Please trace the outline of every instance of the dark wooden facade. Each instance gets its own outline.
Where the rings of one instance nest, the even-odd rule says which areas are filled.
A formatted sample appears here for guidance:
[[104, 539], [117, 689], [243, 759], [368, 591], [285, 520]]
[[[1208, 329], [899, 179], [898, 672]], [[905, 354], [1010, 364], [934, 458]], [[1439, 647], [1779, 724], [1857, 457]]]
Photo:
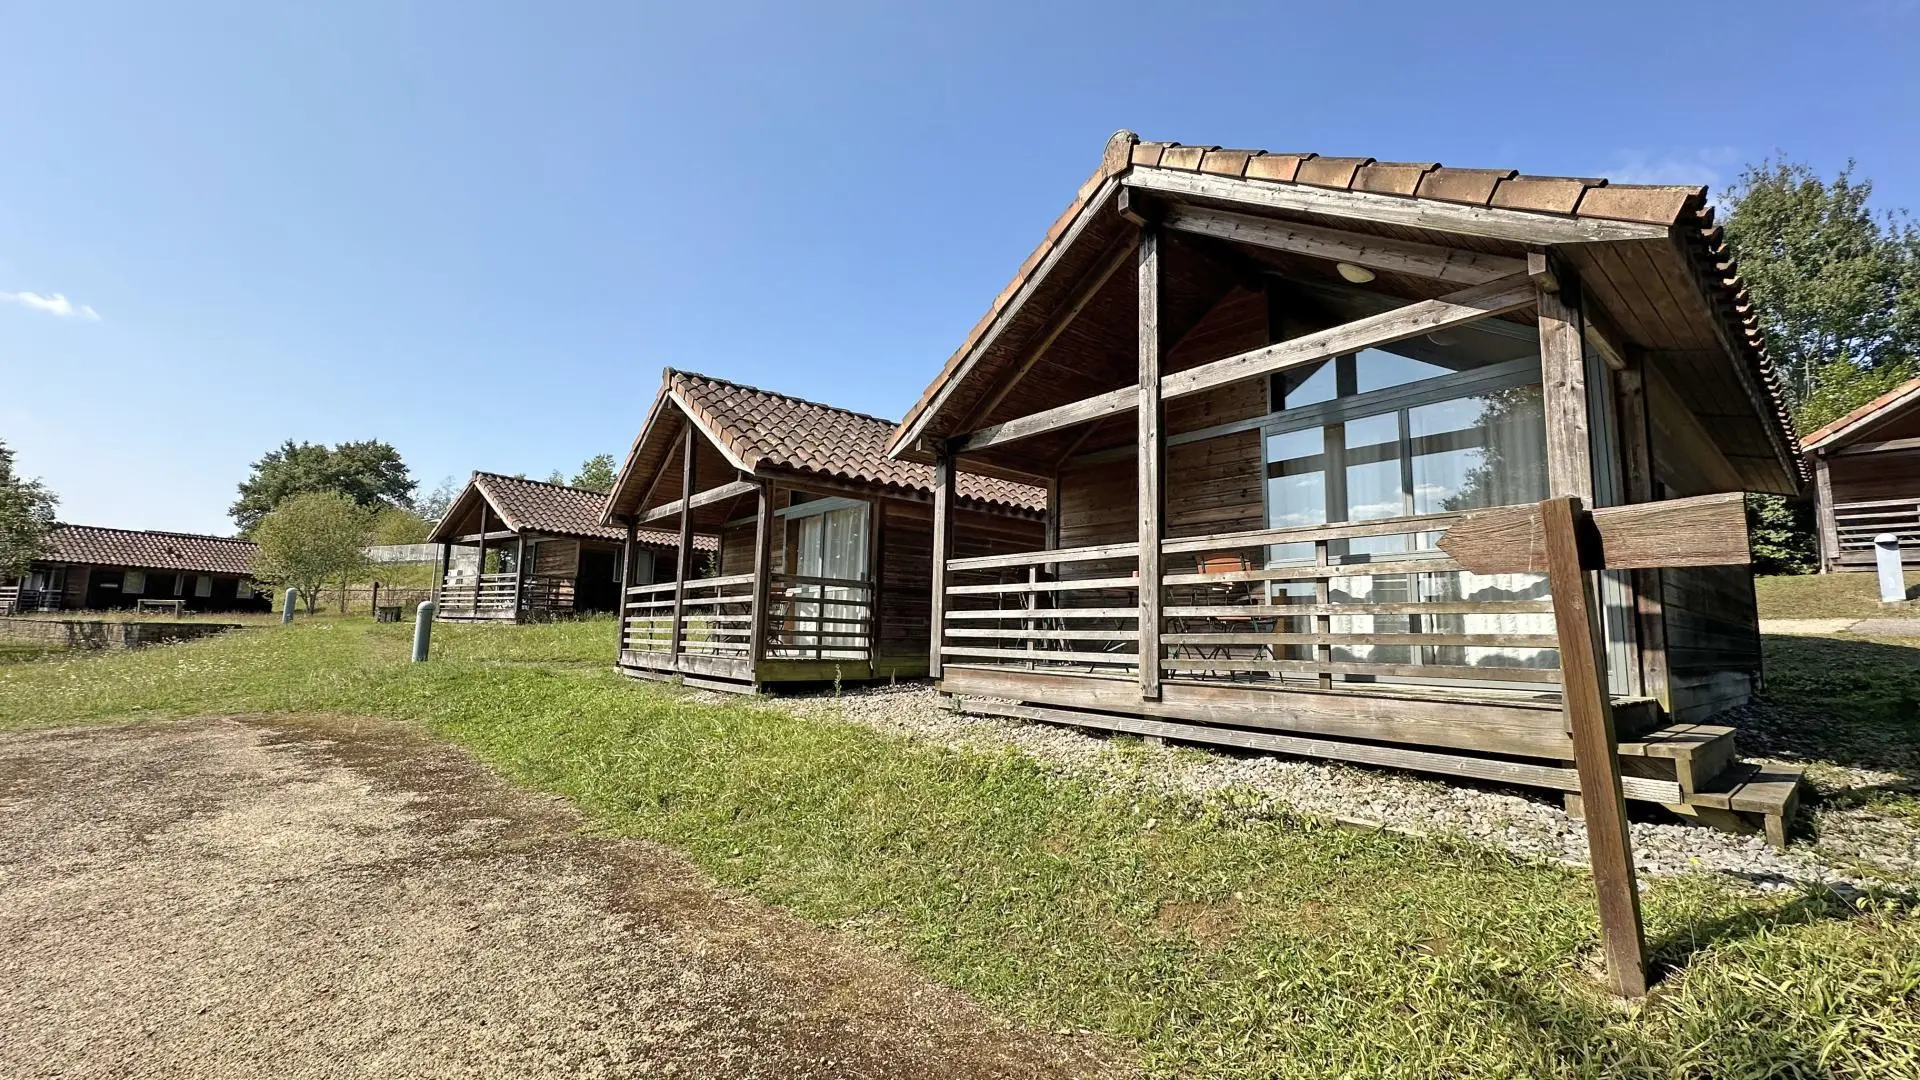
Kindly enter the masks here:
[[[617, 663], [628, 674], [740, 691], [781, 684], [859, 681], [923, 676], [928, 664], [934, 517], [928, 468], [889, 462], [880, 453], [892, 423], [686, 372], [670, 371], [610, 497], [608, 520], [625, 526], [668, 527], [717, 535], [718, 549], [709, 568], [696, 559], [650, 584], [630, 585]], [[966, 499], [956, 515], [956, 550], [976, 554], [1021, 550], [1042, 541], [1044, 491], [981, 480], [979, 497]]]
[[1803, 445], [1815, 475], [1815, 506], [1821, 572], [1875, 569], [1874, 539], [1888, 533], [1900, 538], [1903, 566], [1920, 569], [1920, 379], [1909, 381], [1807, 436]]
[[[531, 622], [617, 611], [623, 581], [649, 582], [671, 571], [677, 536], [650, 530], [629, 539], [622, 530], [601, 525], [606, 499], [604, 493], [489, 473], [475, 473], [427, 539], [442, 548], [435, 618], [447, 621]], [[712, 551], [712, 537], [700, 536], [693, 542]]]
[[129, 530], [63, 524], [54, 528], [47, 557], [33, 562], [24, 578], [0, 581], [0, 613], [135, 609], [142, 600], [161, 601], [190, 612], [262, 612], [270, 609], [270, 595], [255, 586], [249, 574], [257, 550], [251, 542], [239, 539], [157, 531]]
[[[944, 546], [936, 555], [934, 675], [968, 709], [1085, 725], [1182, 737], [1577, 790], [1562, 705], [1553, 595], [1543, 574], [1472, 575], [1436, 549], [1436, 537], [1469, 512], [1571, 494], [1591, 508], [1745, 489], [1793, 493], [1802, 481], [1785, 412], [1760, 346], [1736, 319], [1737, 285], [1707, 281], [1721, 255], [1697, 189], [1622, 189], [1504, 174], [1141, 143], [1126, 134], [893, 437], [894, 455], [1048, 486], [1049, 543], [1018, 555], [972, 559]], [[1751, 578], [1745, 566], [1604, 573], [1597, 590], [1629, 795], [1710, 817], [1686, 798], [1708, 780], [1727, 785], [1732, 731], [1693, 724], [1746, 700], [1761, 672]]]

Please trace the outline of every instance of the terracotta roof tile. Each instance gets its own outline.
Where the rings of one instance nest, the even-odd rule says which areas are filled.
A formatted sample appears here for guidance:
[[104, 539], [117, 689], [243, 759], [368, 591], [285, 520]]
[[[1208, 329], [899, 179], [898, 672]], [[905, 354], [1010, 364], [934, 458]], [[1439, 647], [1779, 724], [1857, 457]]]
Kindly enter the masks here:
[[1704, 204], [1706, 189], [1700, 186], [1608, 185], [1589, 188], [1579, 204], [1578, 215], [1584, 217], [1666, 224], [1677, 222], [1689, 208]]
[[1200, 164], [1200, 171], [1223, 176], [1240, 177], [1245, 171], [1248, 162], [1258, 151], [1226, 149], [1215, 149], [1206, 153]]
[[1583, 196], [1590, 187], [1606, 184], [1604, 180], [1590, 180], [1575, 178], [1517, 175], [1499, 183], [1493, 191], [1489, 205], [1497, 208], [1573, 215], [1577, 209]]
[[1360, 167], [1372, 163], [1374, 159], [1361, 157], [1314, 157], [1309, 160], [1303, 160], [1295, 178], [1295, 182], [1316, 186], [1349, 189]]
[[1496, 188], [1516, 175], [1513, 170], [1462, 168], [1437, 168], [1424, 177], [1416, 194], [1420, 197], [1479, 206], [1488, 205]]
[[1384, 194], [1410, 196], [1415, 194], [1427, 174], [1439, 167], [1438, 163], [1398, 163], [1377, 162], [1360, 167], [1353, 181], [1355, 189]]
[[[827, 478], [931, 492], [933, 483], [932, 467], [887, 457], [886, 445], [895, 423], [823, 404], [698, 374], [670, 369], [665, 374], [666, 388], [689, 410], [706, 432], [752, 471], [767, 467], [814, 473]], [[1046, 509], [1046, 495], [1043, 489], [961, 471], [956, 478], [956, 494], [965, 499], [1033, 511]]]
[[1296, 178], [1300, 163], [1315, 156], [1310, 154], [1304, 155], [1263, 153], [1250, 158], [1244, 174], [1246, 178], [1284, 182], [1293, 182]]
[[1198, 170], [1206, 153], [1215, 147], [1189, 146], [1174, 144], [1165, 149], [1157, 167], [1164, 168], [1191, 170]]
[[[602, 524], [609, 497], [605, 493], [494, 473], [475, 472], [471, 482], [512, 530], [616, 541], [624, 541], [625, 529]], [[643, 529], [636, 531], [636, 541], [648, 547], [671, 548], [678, 546], [678, 533]], [[713, 536], [696, 536], [694, 546], [697, 550], [712, 550], [717, 547]]]
[[243, 539], [158, 531], [131, 530], [64, 524], [55, 527], [50, 537], [49, 561], [148, 569], [246, 575], [251, 572], [258, 548], [253, 542]]

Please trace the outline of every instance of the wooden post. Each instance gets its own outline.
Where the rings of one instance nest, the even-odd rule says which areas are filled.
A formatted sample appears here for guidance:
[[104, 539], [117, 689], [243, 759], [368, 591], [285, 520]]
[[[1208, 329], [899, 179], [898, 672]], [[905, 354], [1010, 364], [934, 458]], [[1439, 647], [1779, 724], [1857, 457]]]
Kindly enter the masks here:
[[676, 573], [669, 647], [669, 662], [677, 667], [683, 641], [685, 592], [692, 565], [692, 525], [690, 504], [695, 490], [696, 472], [696, 435], [691, 418], [684, 418], [682, 486], [679, 539], [676, 555]]
[[952, 522], [955, 481], [953, 458], [943, 447], [934, 466], [933, 498], [933, 558], [931, 571], [932, 585], [930, 624], [929, 677], [938, 681], [943, 675], [942, 652], [948, 571], [947, 564], [952, 555]]
[[1590, 863], [1597, 893], [1608, 986], [1623, 997], [1644, 997], [1647, 984], [1644, 938], [1619, 768], [1617, 744], [1606, 674], [1605, 649], [1589, 574], [1582, 567], [1577, 528], [1586, 515], [1576, 498], [1558, 497], [1540, 503], [1541, 522], [1559, 646], [1563, 704], [1572, 740], [1588, 835]]
[[1159, 324], [1160, 247], [1157, 228], [1151, 222], [1142, 227], [1138, 255], [1139, 342], [1138, 419], [1138, 482], [1137, 497], [1140, 519], [1137, 548], [1138, 600], [1138, 660], [1141, 698], [1156, 699], [1160, 696], [1161, 545], [1164, 530], [1163, 450]]
[[1563, 270], [1554, 276], [1552, 290], [1544, 280], [1538, 290], [1538, 330], [1540, 339], [1549, 496], [1577, 496], [1589, 505], [1594, 495], [1583, 330], [1575, 280]]
[[376, 579], [371, 585], [370, 612], [374, 617], [378, 618], [378, 607], [379, 583]]
[[516, 536], [515, 576], [514, 591], [514, 608], [513, 615], [514, 621], [518, 622], [525, 603], [525, 552], [526, 546], [524, 533]]
[[[1646, 402], [1644, 360], [1635, 350], [1626, 356], [1627, 365], [1615, 376], [1619, 397], [1618, 412], [1627, 504], [1654, 502], [1657, 494], [1653, 473], [1650, 419]], [[1640, 657], [1641, 693], [1659, 700], [1663, 708], [1671, 709], [1668, 673], [1661, 570], [1655, 568], [1630, 571]]]
[[628, 616], [629, 590], [632, 586], [634, 552], [636, 543], [636, 525], [633, 515], [626, 515], [624, 523], [624, 537], [621, 552], [621, 562], [618, 578], [619, 582], [616, 605], [616, 665], [620, 660], [625, 649]]
[[436, 602], [436, 608], [443, 597], [446, 580], [450, 572], [451, 542], [443, 542], [441, 546], [442, 550], [439, 575], [433, 590], [433, 598]]
[[1816, 486], [1816, 531], [1820, 574], [1838, 569], [1839, 553], [1835, 512], [1829, 460], [1825, 453], [1816, 451], [1814, 458], [1814, 467]]
[[759, 665], [765, 657], [770, 617], [771, 542], [774, 522], [773, 492], [769, 483], [762, 481], [758, 484], [753, 561], [753, 580], [750, 619], [749, 658], [756, 677]]
[[480, 505], [478, 554], [472, 593], [472, 608], [470, 614], [476, 617], [479, 615], [481, 590], [481, 580], [484, 576], [487, 545], [487, 534], [489, 530], [488, 505], [483, 498]]

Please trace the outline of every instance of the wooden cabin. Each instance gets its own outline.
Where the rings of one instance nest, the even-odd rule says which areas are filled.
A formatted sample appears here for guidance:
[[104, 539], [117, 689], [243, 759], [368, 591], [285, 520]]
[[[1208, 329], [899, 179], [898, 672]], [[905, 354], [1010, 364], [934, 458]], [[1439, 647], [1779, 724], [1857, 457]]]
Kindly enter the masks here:
[[[623, 581], [649, 582], [672, 570], [678, 534], [642, 529], [629, 536], [625, 530], [602, 524], [608, 497], [601, 492], [477, 471], [431, 532], [427, 542], [441, 545], [437, 620], [529, 622], [616, 611]], [[714, 551], [712, 536], [694, 536], [694, 548]]]
[[164, 602], [156, 606], [187, 611], [221, 612], [270, 611], [270, 596], [255, 587], [251, 576], [258, 548], [249, 540], [193, 534], [61, 524], [52, 529], [47, 555], [34, 561], [22, 578], [0, 582], [0, 614], [43, 611], [136, 609], [143, 600]]
[[[605, 521], [627, 528], [672, 526], [683, 537], [707, 531], [718, 536], [717, 576], [696, 578], [686, 545], [676, 574], [627, 589], [626, 623], [617, 661], [622, 671], [638, 677], [679, 680], [711, 688], [746, 691], [774, 684], [844, 682], [925, 675], [929, 653], [934, 468], [889, 458], [883, 451], [894, 426], [890, 421], [671, 368], [610, 494]], [[1044, 490], [981, 476], [954, 477], [941, 526], [950, 530], [952, 550], [969, 556], [1028, 550], [1044, 540]]]
[[1814, 473], [1817, 532], [1821, 572], [1875, 569], [1874, 537], [1889, 533], [1900, 537], [1903, 566], [1920, 569], [1920, 378], [1899, 386], [1808, 435], [1802, 445]]
[[[1627, 186], [1514, 172], [1151, 143], [1118, 133], [1095, 172], [894, 433], [888, 453], [953, 475], [963, 469], [1050, 489], [1047, 544], [1023, 553], [973, 557], [936, 532], [934, 677], [965, 709], [1577, 790], [1561, 708], [1553, 599], [1542, 574], [1469, 574], [1436, 548], [1438, 534], [1467, 511], [1573, 494], [1591, 508], [1732, 490], [1795, 493], [1804, 482], [1796, 439], [1762, 343], [1701, 188]], [[1730, 728], [1686, 726], [1747, 700], [1762, 666], [1751, 577], [1746, 567], [1604, 573], [1598, 585], [1629, 794], [1703, 816], [1716, 810], [1684, 801], [1709, 782], [1723, 805], [1737, 800]], [[951, 489], [936, 484], [936, 515]]]

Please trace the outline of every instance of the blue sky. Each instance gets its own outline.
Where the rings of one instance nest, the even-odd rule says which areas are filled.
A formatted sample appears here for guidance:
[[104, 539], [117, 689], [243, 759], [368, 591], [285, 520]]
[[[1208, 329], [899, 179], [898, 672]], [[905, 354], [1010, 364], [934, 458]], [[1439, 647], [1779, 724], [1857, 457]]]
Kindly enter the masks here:
[[1124, 126], [1149, 138], [1718, 186], [1777, 149], [1831, 172], [1852, 156], [1884, 207], [1919, 207], [1920, 4], [1540, 5], [1049, 4], [956, 6], [516, 3], [0, 4], [0, 416], [0, 436], [62, 495], [65, 521], [225, 533], [227, 507], [251, 460], [280, 441], [384, 438], [396, 444], [425, 487], [476, 468], [541, 475], [629, 444], [667, 364], [893, 416], [902, 414], [1096, 164], [1106, 136]]

